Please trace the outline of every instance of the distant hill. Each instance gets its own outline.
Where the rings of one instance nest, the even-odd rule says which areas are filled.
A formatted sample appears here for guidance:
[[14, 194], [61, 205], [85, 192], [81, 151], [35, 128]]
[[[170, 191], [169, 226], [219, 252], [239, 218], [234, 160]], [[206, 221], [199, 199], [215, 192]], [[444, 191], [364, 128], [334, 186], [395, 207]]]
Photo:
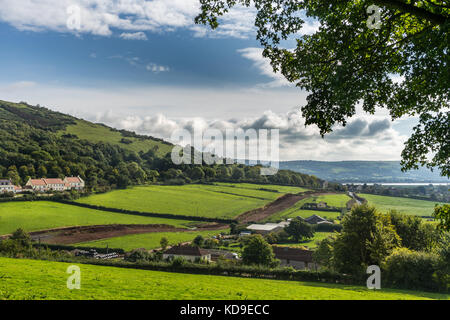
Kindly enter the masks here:
[[425, 168], [404, 172], [401, 171], [400, 163], [396, 161], [340, 161], [332, 162], [299, 160], [297, 161], [288, 161], [280, 162], [280, 169], [285, 169], [312, 175], [314, 175], [321, 179], [343, 183], [347, 182], [360, 183], [391, 183], [450, 182], [450, 180], [439, 175], [438, 171], [432, 172]]
[[[210, 165], [174, 164], [171, 158], [171, 151], [174, 145], [168, 142], [153, 137], [141, 135], [125, 130], [118, 130], [102, 124], [93, 123], [39, 106], [33, 106], [24, 102], [16, 103], [0, 100], [0, 178], [7, 178], [12, 180], [14, 184], [24, 185], [29, 179], [43, 177], [52, 178], [68, 176], [80, 176], [86, 181], [88, 189], [96, 191], [107, 191], [111, 188], [156, 182], [163, 182], [167, 184], [182, 184], [194, 182], [209, 182], [218, 181], [267, 183], [319, 188], [323, 186], [323, 181], [315, 177], [291, 171], [281, 171], [272, 176], [261, 176], [258, 167], [237, 164], [227, 165]], [[342, 188], [338, 184], [330, 187]]]

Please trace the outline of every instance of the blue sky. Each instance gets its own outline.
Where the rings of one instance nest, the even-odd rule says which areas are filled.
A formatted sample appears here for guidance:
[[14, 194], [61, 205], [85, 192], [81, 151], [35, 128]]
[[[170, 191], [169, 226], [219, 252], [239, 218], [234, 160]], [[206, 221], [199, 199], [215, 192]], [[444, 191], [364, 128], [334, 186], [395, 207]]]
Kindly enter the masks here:
[[[182, 128], [280, 128], [281, 148], [279, 157], [283, 160], [306, 159], [317, 160], [399, 160], [403, 144], [415, 121], [411, 119], [391, 122], [386, 111], [381, 110], [370, 116], [359, 110], [346, 128], [336, 127], [336, 132], [322, 140], [314, 126], [305, 127], [299, 107], [305, 104], [307, 93], [292, 86], [279, 74], [274, 74], [268, 61], [263, 58], [253, 27], [254, 11], [242, 7], [234, 10], [224, 17], [220, 28], [216, 32], [194, 24], [193, 19], [198, 12], [198, 0], [117, 0], [113, 1], [91, 0], [43, 0], [38, 2], [30, 0], [0, 0], [0, 99], [38, 104], [90, 120], [168, 139], [174, 130]], [[67, 23], [71, 15], [67, 9], [74, 5], [80, 10], [79, 28], [71, 29]], [[318, 25], [312, 21], [308, 21], [301, 33], [313, 33]]]

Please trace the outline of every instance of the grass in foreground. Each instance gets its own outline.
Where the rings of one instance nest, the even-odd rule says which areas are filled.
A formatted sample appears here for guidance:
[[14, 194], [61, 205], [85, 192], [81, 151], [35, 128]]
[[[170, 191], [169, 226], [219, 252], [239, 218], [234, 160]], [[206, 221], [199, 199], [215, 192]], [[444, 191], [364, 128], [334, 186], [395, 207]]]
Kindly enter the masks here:
[[121, 248], [128, 251], [139, 248], [151, 249], [160, 248], [160, 241], [162, 237], [166, 237], [169, 241], [169, 245], [172, 245], [184, 242], [192, 241], [196, 236], [201, 235], [205, 238], [220, 234], [229, 230], [225, 230], [202, 231], [176, 232], [160, 232], [141, 234], [123, 236], [100, 240], [79, 243], [74, 246], [91, 247], [95, 247], [99, 248], [108, 246], [110, 248]]
[[429, 216], [433, 213], [436, 202], [423, 200], [410, 199], [399, 197], [382, 196], [369, 194], [360, 194], [358, 195], [366, 199], [370, 205], [374, 205], [378, 210], [385, 213], [391, 210], [396, 210], [401, 213], [420, 216]]
[[450, 299], [448, 294], [429, 293], [413, 291], [385, 289], [375, 292], [364, 287], [356, 286], [316, 283], [227, 277], [172, 273], [86, 265], [79, 264], [81, 271], [81, 290], [70, 290], [65, 286], [69, 275], [65, 272], [70, 263], [0, 258], [0, 299], [37, 299], [41, 300], [64, 299], [150, 299], [183, 300], [192, 299], [196, 300], [205, 299], [213, 300], [222, 299], [230, 300], [247, 299], [260, 300], [264, 299], [309, 300], [332, 300], [355, 299], [371, 300], [380, 299]]
[[[134, 187], [124, 190], [117, 190], [103, 194], [93, 195], [76, 201], [87, 204], [145, 212], [166, 213], [195, 216], [222, 218], [234, 218], [240, 214], [253, 209], [263, 206], [281, 196], [283, 194], [271, 192], [244, 188], [215, 185], [195, 185], [173, 186], [159, 186], [154, 185]], [[270, 186], [260, 186], [263, 187], [272, 187]]]
[[8, 234], [14, 232], [17, 228], [22, 228], [27, 232], [60, 227], [110, 224], [165, 224], [182, 227], [192, 222], [181, 220], [136, 216], [90, 209], [53, 202], [42, 201], [30, 202], [26, 202], [10, 202], [0, 203], [0, 234]]

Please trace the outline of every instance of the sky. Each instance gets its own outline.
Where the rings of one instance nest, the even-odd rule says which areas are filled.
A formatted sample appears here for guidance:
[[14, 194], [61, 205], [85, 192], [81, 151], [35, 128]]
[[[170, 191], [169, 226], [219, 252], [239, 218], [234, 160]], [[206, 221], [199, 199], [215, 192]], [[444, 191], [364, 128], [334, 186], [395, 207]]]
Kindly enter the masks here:
[[[379, 110], [373, 115], [368, 115], [358, 108], [357, 115], [349, 119], [347, 127], [336, 126], [334, 132], [322, 138], [316, 126], [306, 126], [300, 110], [306, 102], [307, 93], [287, 82], [282, 75], [274, 73], [268, 61], [263, 58], [253, 25], [255, 12], [251, 9], [237, 7], [222, 18], [220, 27], [214, 31], [194, 23], [194, 18], [199, 11], [198, 0], [39, 0], [0, 0], [0, 100], [22, 101], [43, 106], [88, 120], [166, 139], [177, 129], [235, 128], [280, 129], [280, 160], [399, 160], [403, 145], [416, 122], [414, 118], [391, 121], [387, 110]], [[299, 35], [312, 33], [319, 27], [316, 22], [308, 19]]]

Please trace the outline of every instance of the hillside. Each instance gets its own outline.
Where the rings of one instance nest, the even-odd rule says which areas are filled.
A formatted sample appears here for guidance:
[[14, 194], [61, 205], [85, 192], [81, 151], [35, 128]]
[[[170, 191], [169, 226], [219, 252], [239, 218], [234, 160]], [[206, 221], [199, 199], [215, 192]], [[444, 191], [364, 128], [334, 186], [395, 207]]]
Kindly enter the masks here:
[[81, 176], [86, 182], [89, 190], [100, 191], [107, 191], [112, 188], [158, 182], [177, 184], [184, 184], [193, 182], [220, 181], [266, 183], [313, 187], [317, 188], [322, 187], [323, 181], [316, 177], [284, 170], [272, 176], [261, 176], [258, 168], [238, 164], [228, 165], [174, 165], [169, 154], [173, 145], [160, 139], [139, 135], [129, 131], [113, 129], [102, 124], [96, 124], [38, 106], [32, 106], [25, 103], [13, 103], [0, 100], [0, 177], [11, 179], [14, 184], [23, 185], [31, 178], [54, 178], [68, 176]]
[[280, 168], [317, 176], [321, 179], [343, 183], [392, 183], [445, 182], [450, 183], [449, 178], [441, 177], [437, 171], [433, 172], [425, 168], [404, 172], [401, 171], [400, 163], [396, 161], [339, 161], [335, 162], [321, 161], [313, 161], [299, 160], [297, 161], [288, 161], [280, 162]]

